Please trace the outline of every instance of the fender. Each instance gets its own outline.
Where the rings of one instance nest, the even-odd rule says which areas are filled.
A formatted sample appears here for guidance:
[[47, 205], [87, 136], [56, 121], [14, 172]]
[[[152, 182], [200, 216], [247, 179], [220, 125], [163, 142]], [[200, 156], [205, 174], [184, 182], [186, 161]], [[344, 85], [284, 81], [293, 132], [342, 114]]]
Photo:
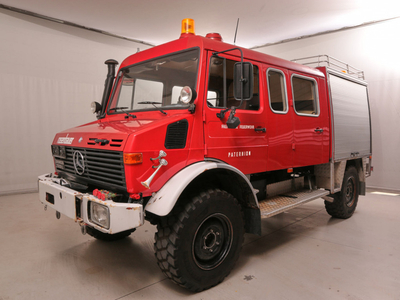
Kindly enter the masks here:
[[175, 205], [180, 196], [187, 186], [198, 176], [204, 172], [213, 169], [221, 168], [226, 169], [240, 175], [243, 180], [247, 183], [251, 190], [254, 202], [258, 205], [256, 193], [247, 177], [241, 172], [233, 166], [221, 162], [209, 161], [203, 161], [188, 166], [176, 174], [154, 195], [150, 199], [145, 208], [145, 210], [159, 216], [164, 216], [168, 215]]

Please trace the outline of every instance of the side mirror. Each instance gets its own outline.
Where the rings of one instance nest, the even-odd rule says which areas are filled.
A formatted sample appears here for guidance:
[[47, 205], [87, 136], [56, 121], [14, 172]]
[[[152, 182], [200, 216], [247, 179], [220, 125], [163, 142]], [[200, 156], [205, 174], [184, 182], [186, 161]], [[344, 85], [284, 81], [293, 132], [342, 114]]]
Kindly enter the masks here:
[[97, 102], [92, 102], [91, 105], [91, 110], [94, 115], [95, 113], [98, 114], [102, 111], [102, 105]]
[[234, 98], [237, 100], [251, 100], [253, 93], [253, 85], [254, 80], [253, 75], [253, 65], [249, 62], [237, 62], [234, 66]]

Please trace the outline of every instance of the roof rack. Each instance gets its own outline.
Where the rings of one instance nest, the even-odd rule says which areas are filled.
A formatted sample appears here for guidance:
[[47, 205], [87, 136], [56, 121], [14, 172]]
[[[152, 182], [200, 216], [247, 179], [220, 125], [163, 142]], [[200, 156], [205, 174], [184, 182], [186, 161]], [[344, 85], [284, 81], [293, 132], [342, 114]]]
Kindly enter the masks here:
[[313, 56], [302, 58], [291, 60], [294, 62], [314, 67], [318, 67], [325, 66], [344, 73], [356, 78], [359, 79], [365, 80], [364, 75], [364, 71], [355, 68], [348, 64], [330, 56], [326, 55], [316, 55], [318, 56]]

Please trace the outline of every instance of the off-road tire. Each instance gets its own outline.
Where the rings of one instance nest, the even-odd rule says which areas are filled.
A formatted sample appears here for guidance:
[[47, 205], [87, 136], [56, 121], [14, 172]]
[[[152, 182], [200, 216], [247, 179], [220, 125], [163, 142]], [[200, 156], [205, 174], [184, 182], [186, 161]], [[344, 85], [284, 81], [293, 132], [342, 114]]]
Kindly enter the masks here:
[[154, 247], [159, 267], [166, 276], [179, 285], [195, 292], [199, 292], [212, 287], [222, 282], [232, 269], [240, 254], [244, 237], [244, 223], [241, 208], [237, 200], [229, 193], [216, 189], [210, 189], [195, 196], [177, 213], [162, 219], [157, 226]]
[[332, 202], [325, 201], [325, 208], [329, 215], [336, 218], [345, 219], [350, 218], [353, 214], [356, 208], [358, 202], [359, 192], [359, 178], [357, 170], [354, 166], [349, 166], [345, 172], [343, 180], [342, 187], [341, 191], [333, 195], [334, 201]]
[[109, 241], [115, 241], [123, 239], [129, 236], [135, 229], [121, 232], [114, 234], [110, 234], [104, 233], [91, 227], [86, 227], [86, 232], [91, 236], [99, 240], [111, 242]]

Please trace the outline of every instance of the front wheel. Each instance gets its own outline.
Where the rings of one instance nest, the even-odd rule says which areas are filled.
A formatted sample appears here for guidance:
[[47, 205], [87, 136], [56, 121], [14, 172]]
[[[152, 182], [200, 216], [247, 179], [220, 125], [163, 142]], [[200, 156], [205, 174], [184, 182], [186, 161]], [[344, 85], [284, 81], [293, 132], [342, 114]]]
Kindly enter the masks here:
[[178, 284], [190, 290], [197, 292], [210, 288], [222, 282], [232, 269], [239, 256], [243, 241], [244, 231], [244, 224], [240, 205], [234, 197], [227, 192], [216, 189], [200, 193], [189, 202], [179, 214], [168, 217], [160, 222], [157, 227], [157, 232], [155, 236], [155, 253], [161, 270], [172, 280]]
[[332, 217], [344, 219], [350, 218], [353, 214], [356, 208], [358, 202], [359, 192], [359, 179], [357, 170], [354, 166], [350, 166], [345, 172], [341, 191], [333, 195], [335, 201], [331, 202], [325, 201], [325, 206], [326, 210]]

